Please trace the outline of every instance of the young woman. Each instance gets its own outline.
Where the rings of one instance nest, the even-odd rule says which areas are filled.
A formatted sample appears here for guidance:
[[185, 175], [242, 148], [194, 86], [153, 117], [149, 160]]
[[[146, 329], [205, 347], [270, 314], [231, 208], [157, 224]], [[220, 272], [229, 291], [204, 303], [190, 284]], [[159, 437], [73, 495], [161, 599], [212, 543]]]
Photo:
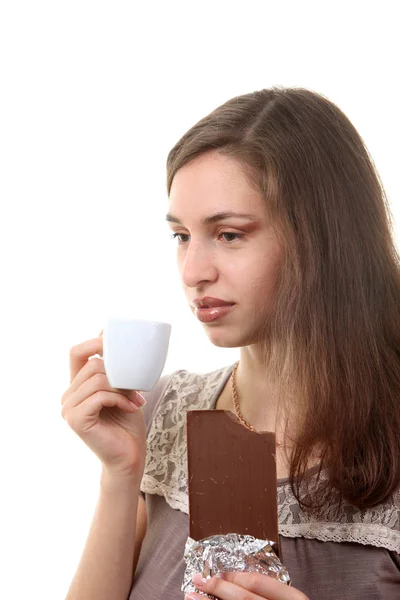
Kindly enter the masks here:
[[361, 137], [341, 110], [323, 96], [305, 89], [275, 87], [231, 99], [192, 127], [169, 153], [167, 165], [168, 223], [177, 242], [177, 258], [186, 299], [213, 344], [222, 347], [240, 347], [240, 363], [204, 375], [179, 371], [161, 378], [154, 391], [142, 396], [109, 388], [101, 358], [89, 358], [102, 353], [102, 336], [71, 348], [71, 384], [62, 399], [64, 418], [103, 462], [99, 501], [83, 555], [66, 599], [70, 600], [150, 600], [182, 598], [183, 554], [188, 532], [185, 425], [187, 410], [212, 409], [234, 411], [245, 427], [276, 432], [279, 524], [281, 557], [291, 576], [292, 586], [286, 586], [263, 574], [233, 573], [204, 582], [194, 579], [198, 590], [224, 600], [315, 600], [394, 599], [400, 595], [400, 269], [383, 186]]

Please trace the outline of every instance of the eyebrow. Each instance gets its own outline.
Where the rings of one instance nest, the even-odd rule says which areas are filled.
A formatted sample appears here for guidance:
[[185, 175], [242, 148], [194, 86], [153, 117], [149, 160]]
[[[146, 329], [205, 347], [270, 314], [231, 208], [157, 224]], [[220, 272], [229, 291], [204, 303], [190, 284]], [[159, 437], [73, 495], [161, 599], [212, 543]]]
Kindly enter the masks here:
[[[259, 218], [251, 214], [244, 213], [226, 212], [221, 212], [203, 219], [203, 224], [210, 224], [225, 220], [232, 218], [244, 218], [253, 221], [257, 221]], [[169, 213], [166, 216], [166, 221], [176, 223], [182, 225], [182, 222], [176, 217]]]

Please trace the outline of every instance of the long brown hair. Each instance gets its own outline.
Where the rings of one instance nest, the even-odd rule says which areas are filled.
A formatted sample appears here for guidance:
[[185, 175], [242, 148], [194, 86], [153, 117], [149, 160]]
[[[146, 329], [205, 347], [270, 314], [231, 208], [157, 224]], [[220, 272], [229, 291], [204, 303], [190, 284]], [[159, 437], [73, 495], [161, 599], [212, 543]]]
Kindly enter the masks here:
[[[360, 508], [372, 507], [388, 499], [400, 485], [400, 272], [399, 259], [393, 239], [390, 209], [381, 180], [361, 136], [343, 112], [323, 95], [306, 89], [275, 86], [231, 99], [194, 125], [169, 152], [167, 163], [167, 194], [178, 169], [205, 152], [217, 151], [235, 158], [243, 165], [250, 180], [264, 196], [267, 210], [282, 240], [284, 260], [276, 291], [276, 305], [264, 328], [265, 360], [278, 379], [289, 388], [295, 382], [295, 394], [301, 401], [300, 422], [290, 462], [290, 475], [294, 491], [303, 508], [318, 511], [327, 500], [339, 495]], [[299, 495], [315, 447], [320, 447], [320, 467], [326, 467], [329, 475], [312, 498]]]

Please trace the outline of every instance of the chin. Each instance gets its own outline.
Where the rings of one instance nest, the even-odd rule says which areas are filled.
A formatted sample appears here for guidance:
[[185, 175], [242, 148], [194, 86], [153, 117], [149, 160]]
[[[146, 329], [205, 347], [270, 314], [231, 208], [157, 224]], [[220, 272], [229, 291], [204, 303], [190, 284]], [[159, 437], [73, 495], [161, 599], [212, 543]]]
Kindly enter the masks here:
[[209, 339], [212, 344], [218, 347], [225, 348], [236, 348], [246, 346], [251, 343], [250, 336], [243, 333], [235, 333], [227, 330], [206, 328], [206, 333]]

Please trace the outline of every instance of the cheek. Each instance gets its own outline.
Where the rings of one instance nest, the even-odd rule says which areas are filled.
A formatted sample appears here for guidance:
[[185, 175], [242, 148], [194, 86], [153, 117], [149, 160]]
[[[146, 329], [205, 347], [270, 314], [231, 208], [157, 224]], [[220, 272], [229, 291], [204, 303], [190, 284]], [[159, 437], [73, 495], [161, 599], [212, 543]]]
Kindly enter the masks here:
[[245, 285], [255, 300], [256, 305], [265, 303], [265, 300], [270, 298], [274, 291], [276, 285], [280, 267], [280, 261], [278, 255], [272, 259], [270, 255], [263, 257], [263, 259], [255, 261], [244, 269], [240, 275], [240, 279]]
[[178, 270], [179, 276], [181, 277], [184, 264], [184, 256], [182, 250], [178, 248], [176, 252], [176, 263]]

